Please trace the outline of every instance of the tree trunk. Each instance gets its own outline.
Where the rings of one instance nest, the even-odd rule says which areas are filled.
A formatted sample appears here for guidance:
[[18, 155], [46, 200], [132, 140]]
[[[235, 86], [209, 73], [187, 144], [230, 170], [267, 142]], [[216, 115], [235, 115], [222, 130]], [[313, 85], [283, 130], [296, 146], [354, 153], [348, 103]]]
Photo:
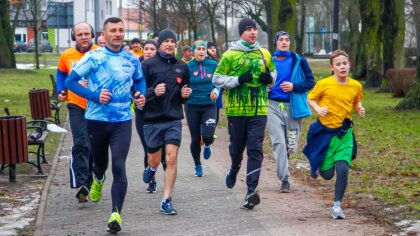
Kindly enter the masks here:
[[295, 39], [296, 44], [295, 49], [295, 50], [298, 54], [302, 54], [303, 52], [303, 43], [305, 32], [305, 25], [306, 11], [305, 2], [304, 0], [300, 0], [301, 12], [301, 19], [299, 25], [299, 29], [297, 32]]
[[412, 88], [409, 91], [404, 99], [398, 104], [396, 108], [399, 109], [420, 109], [420, 0], [412, 0], [414, 12], [414, 18], [416, 31], [417, 45], [417, 59], [416, 57], [417, 65], [416, 82]]
[[15, 57], [13, 50], [14, 42], [14, 35], [13, 30], [10, 24], [10, 2], [7, 0], [0, 0], [0, 49], [1, 53], [0, 60], [0, 68], [16, 68], [16, 64]]
[[296, 0], [279, 0], [277, 1], [273, 1], [272, 21], [273, 25], [273, 32], [281, 31], [285, 31], [289, 33], [291, 37], [292, 41], [292, 47], [297, 44], [292, 40], [296, 37], [297, 24], [296, 7]]
[[360, 9], [360, 13], [362, 21], [362, 28], [359, 51], [356, 61], [356, 75], [359, 79], [364, 77], [365, 81], [365, 87], [380, 87], [383, 75], [383, 37], [381, 17], [381, 13], [382, 7], [381, 0], [359, 0]]
[[[404, 49], [405, 27], [405, 1], [384, 0], [384, 9], [382, 17], [384, 31], [383, 54], [383, 58], [384, 62], [383, 64], [384, 70], [383, 68], [384, 75], [388, 69], [395, 68], [404, 68]], [[388, 82], [385, 78], [382, 81], [381, 87], [381, 91], [389, 91], [389, 87]]]
[[[347, 18], [349, 23], [350, 35], [350, 51], [348, 52], [350, 57], [350, 62], [355, 63], [356, 62], [356, 58], [360, 37], [359, 24], [360, 20], [359, 9], [359, 5], [357, 1], [356, 1], [348, 5], [348, 13]], [[353, 72], [355, 67], [352, 67]]]
[[224, 19], [225, 25], [224, 23], [225, 39], [225, 45], [224, 49], [225, 51], [228, 50], [229, 45], [228, 30], [227, 26], [228, 14], [228, 9], [229, 7], [228, 0], [225, 0], [224, 3]]

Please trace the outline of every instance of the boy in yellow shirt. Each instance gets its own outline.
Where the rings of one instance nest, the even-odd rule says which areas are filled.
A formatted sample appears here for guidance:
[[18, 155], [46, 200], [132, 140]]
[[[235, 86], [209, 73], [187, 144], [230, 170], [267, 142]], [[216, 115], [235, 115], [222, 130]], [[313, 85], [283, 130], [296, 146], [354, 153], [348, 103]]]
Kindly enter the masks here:
[[311, 176], [315, 178], [320, 174], [322, 178], [329, 180], [337, 173], [335, 188], [335, 195], [331, 214], [334, 219], [344, 219], [345, 216], [341, 208], [341, 204], [348, 182], [349, 169], [351, 162], [355, 157], [357, 152], [357, 145], [353, 134], [352, 127], [353, 126], [351, 113], [353, 108], [363, 118], [365, 114], [365, 110], [361, 103], [363, 96], [363, 92], [362, 85], [357, 81], [349, 77], [350, 63], [348, 54], [340, 50], [335, 50], [330, 57], [330, 67], [333, 72], [333, 75], [319, 81], [308, 95], [308, 104], [318, 113], [318, 120], [311, 125], [307, 137], [307, 144], [303, 151], [309, 160], [311, 168]]

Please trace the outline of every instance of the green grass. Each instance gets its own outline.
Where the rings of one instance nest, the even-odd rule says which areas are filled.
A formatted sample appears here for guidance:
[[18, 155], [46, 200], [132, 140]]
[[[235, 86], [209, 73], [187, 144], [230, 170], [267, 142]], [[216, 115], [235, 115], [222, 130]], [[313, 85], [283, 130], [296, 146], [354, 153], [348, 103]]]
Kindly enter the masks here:
[[[48, 75], [51, 73], [55, 73], [55, 70], [49, 70], [45, 69], [39, 70], [8, 70], [0, 69], [0, 116], [4, 116], [6, 115], [3, 110], [4, 107], [8, 107], [12, 116], [13, 115], [26, 116], [27, 121], [31, 120], [31, 116], [29, 102], [29, 97], [28, 93], [32, 88], [41, 89], [47, 89], [52, 90], [52, 85]], [[49, 133], [46, 143], [45, 150], [47, 154], [47, 157], [50, 161], [55, 152], [59, 140], [60, 134], [56, 133], [50, 132]], [[18, 174], [20, 170], [27, 171], [29, 175], [36, 172], [28, 169], [29, 165], [18, 165]], [[67, 111], [66, 107], [62, 106], [60, 113], [60, 120], [64, 121]]]
[[[53, 66], [57, 66], [57, 63], [60, 55], [58, 55], [55, 53], [43, 53], [39, 55], [39, 61], [40, 65], [44, 65], [44, 67]], [[16, 63], [23, 64], [35, 64], [35, 54], [33, 53], [15, 53]]]

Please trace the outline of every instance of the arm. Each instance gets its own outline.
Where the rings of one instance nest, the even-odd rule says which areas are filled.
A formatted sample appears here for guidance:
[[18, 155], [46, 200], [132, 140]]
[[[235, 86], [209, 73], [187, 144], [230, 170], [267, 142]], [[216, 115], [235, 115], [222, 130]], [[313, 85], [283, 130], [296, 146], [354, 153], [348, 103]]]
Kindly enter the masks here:
[[304, 74], [305, 79], [302, 81], [295, 83], [293, 83], [293, 92], [298, 93], [303, 93], [308, 91], [314, 87], [315, 83], [314, 77], [311, 69], [306, 59], [302, 57], [300, 65], [302, 70]]
[[362, 105], [361, 102], [355, 102], [353, 106], [355, 110], [359, 115], [360, 117], [364, 117], [365, 115], [365, 109]]
[[57, 69], [56, 76], [56, 82], [57, 92], [60, 93], [66, 90], [65, 83], [65, 81], [68, 75], [66, 72], [63, 72], [59, 69]]
[[231, 63], [228, 54], [229, 54], [229, 50], [223, 54], [223, 55], [214, 73], [213, 78], [212, 80], [214, 85], [219, 88], [226, 88], [228, 89], [236, 87], [240, 85], [239, 80], [238, 81], [239, 76], [230, 76], [228, 75], [231, 70]]
[[320, 107], [315, 100], [314, 100], [307, 98], [308, 103], [312, 108], [314, 110], [318, 113], [318, 115], [323, 117], [324, 116], [326, 115], [328, 111], [328, 107]]
[[65, 87], [66, 87], [75, 93], [89, 100], [96, 101], [94, 102], [99, 102], [100, 93], [98, 92], [94, 92], [87, 88], [86, 88], [80, 84], [79, 85], [79, 81], [82, 77], [81, 76], [77, 74], [75, 70], [73, 70], [70, 75], [69, 75], [65, 81]]

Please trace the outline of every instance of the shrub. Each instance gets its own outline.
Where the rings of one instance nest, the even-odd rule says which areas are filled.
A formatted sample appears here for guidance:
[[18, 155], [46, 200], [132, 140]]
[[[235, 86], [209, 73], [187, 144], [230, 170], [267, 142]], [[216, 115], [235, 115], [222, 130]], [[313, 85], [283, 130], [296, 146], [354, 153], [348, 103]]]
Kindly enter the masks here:
[[401, 69], [388, 69], [385, 76], [388, 81], [390, 90], [394, 98], [395, 97], [405, 97], [405, 96], [412, 86], [415, 84], [416, 80], [416, 68], [405, 68]]

